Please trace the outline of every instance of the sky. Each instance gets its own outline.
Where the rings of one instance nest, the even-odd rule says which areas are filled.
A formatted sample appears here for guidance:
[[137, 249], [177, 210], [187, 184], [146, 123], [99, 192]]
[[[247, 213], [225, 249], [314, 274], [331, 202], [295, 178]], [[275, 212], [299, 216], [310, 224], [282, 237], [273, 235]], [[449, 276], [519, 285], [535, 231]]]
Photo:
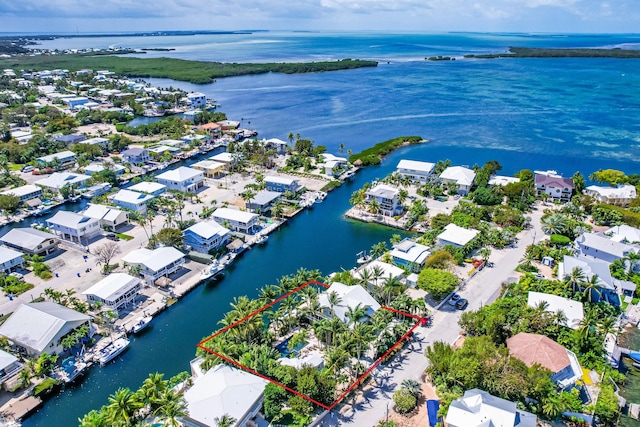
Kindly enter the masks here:
[[447, 31], [578, 33], [636, 33], [640, 31], [640, 0], [231, 0], [19, 0], [0, 0], [0, 32], [37, 33], [41, 34], [59, 32], [82, 33], [174, 30], [307, 30], [348, 31], [355, 30], [432, 32]]

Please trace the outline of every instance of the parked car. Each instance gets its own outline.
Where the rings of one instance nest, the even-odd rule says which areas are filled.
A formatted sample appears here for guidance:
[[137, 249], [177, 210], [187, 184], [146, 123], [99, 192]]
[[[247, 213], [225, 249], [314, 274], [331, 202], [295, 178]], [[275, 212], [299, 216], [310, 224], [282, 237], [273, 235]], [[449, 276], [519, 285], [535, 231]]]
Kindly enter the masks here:
[[21, 172], [26, 172], [24, 173], [32, 172], [34, 169], [34, 167], [30, 165], [26, 165], [21, 168]]
[[119, 241], [120, 240], [118, 236], [114, 233], [108, 233], [104, 235], [107, 239], [115, 241]]
[[8, 275], [17, 278], [19, 280], [23, 280], [24, 277], [23, 274], [17, 272], [13, 272]]
[[546, 279], [546, 278], [543, 274], [539, 273], [536, 273], [535, 276], [537, 279]]
[[468, 305], [468, 300], [463, 298], [461, 298], [455, 303], [455, 307], [459, 310], [464, 310]]
[[460, 300], [461, 296], [455, 293], [449, 298], [448, 303], [449, 304], [453, 306], [456, 305], [457, 301]]

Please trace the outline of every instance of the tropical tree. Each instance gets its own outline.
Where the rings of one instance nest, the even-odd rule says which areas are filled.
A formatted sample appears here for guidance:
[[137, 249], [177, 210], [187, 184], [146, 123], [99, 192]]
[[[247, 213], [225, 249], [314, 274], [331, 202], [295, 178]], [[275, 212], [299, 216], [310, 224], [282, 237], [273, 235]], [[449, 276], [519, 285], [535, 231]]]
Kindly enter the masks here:
[[583, 297], [587, 299], [590, 303], [594, 301], [593, 300], [594, 294], [597, 294], [599, 298], [601, 295], [600, 286], [600, 280], [598, 275], [594, 274], [587, 280], [582, 283], [582, 286], [584, 286]]
[[569, 230], [569, 219], [565, 215], [558, 213], [554, 213], [546, 217], [541, 220], [541, 226], [543, 231], [547, 234], [558, 234], [565, 235]]
[[109, 413], [109, 421], [115, 425], [121, 425], [119, 424], [129, 425], [135, 420], [135, 416], [138, 410], [142, 408], [143, 404], [138, 400], [136, 394], [127, 388], [119, 388], [114, 394], [109, 397], [109, 403], [107, 406]]
[[419, 397], [422, 393], [422, 388], [419, 382], [414, 379], [406, 379], [402, 381], [401, 385], [402, 389], [409, 391], [414, 397], [419, 398]]
[[214, 422], [216, 426], [217, 427], [229, 427], [234, 426], [237, 420], [229, 415], [227, 414], [223, 414], [222, 416], [214, 418]]

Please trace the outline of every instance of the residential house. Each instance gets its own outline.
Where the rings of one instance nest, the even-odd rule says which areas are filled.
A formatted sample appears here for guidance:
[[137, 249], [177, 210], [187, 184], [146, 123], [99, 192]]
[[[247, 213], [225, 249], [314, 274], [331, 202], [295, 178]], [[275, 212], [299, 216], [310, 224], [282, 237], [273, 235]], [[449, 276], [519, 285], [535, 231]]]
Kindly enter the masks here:
[[140, 274], [148, 284], [152, 284], [161, 277], [165, 277], [179, 270], [185, 261], [185, 257], [183, 253], [175, 248], [171, 247], [162, 247], [152, 250], [144, 248], [134, 250], [130, 252], [122, 258], [123, 263], [129, 265], [140, 266]]
[[112, 273], [83, 292], [82, 293], [90, 304], [98, 302], [102, 304], [109, 309], [118, 312], [122, 309], [127, 307], [133, 303], [141, 290], [141, 280], [126, 273]]
[[405, 238], [401, 242], [394, 244], [391, 253], [394, 263], [399, 266], [404, 268], [408, 268], [412, 271], [418, 273], [423, 267], [426, 260], [431, 254], [430, 248], [426, 246]]
[[109, 139], [100, 137], [94, 137], [96, 138], [92, 138], [82, 141], [83, 144], [94, 145], [101, 147], [104, 151], [107, 151], [109, 147]]
[[287, 142], [281, 140], [277, 138], [272, 138], [265, 141], [265, 143], [267, 148], [273, 148], [276, 150], [277, 154], [282, 155], [286, 154], [286, 151], [288, 146]]
[[118, 226], [128, 223], [128, 214], [121, 210], [108, 206], [97, 204], [89, 204], [88, 208], [83, 212], [83, 216], [99, 220], [101, 227], [105, 229], [109, 229], [114, 232]]
[[579, 254], [586, 256], [590, 256], [610, 263], [627, 257], [630, 254], [634, 253], [636, 254], [640, 252], [639, 248], [635, 246], [610, 239], [603, 234], [593, 233], [584, 233], [575, 240], [576, 248]]
[[162, 194], [166, 191], [166, 186], [159, 183], [148, 181], [143, 181], [129, 187], [128, 186], [128, 190], [146, 194], [153, 196], [158, 196]]
[[[350, 322], [347, 316], [349, 309], [354, 309], [359, 306], [365, 309], [365, 316], [361, 321], [371, 317], [375, 312], [381, 308], [380, 304], [360, 285], [348, 286], [339, 282], [333, 282], [327, 290], [319, 294], [318, 299], [319, 303], [322, 308], [325, 317], [331, 317], [332, 313], [336, 317], [345, 323]], [[338, 298], [338, 304], [334, 305], [330, 304], [329, 295], [334, 292]]]
[[270, 176], [265, 176], [264, 180], [266, 185], [266, 190], [270, 191], [274, 191], [283, 193], [289, 191], [295, 194], [302, 189], [299, 183], [299, 179], [295, 178], [277, 176], [269, 175]]
[[387, 216], [393, 216], [401, 214], [403, 208], [399, 201], [399, 194], [400, 190], [392, 186], [385, 184], [379, 184], [365, 192], [365, 201], [369, 203], [375, 201], [378, 205], [379, 212]]
[[258, 222], [260, 217], [256, 214], [228, 208], [218, 208], [212, 215], [212, 219], [228, 228], [232, 230], [241, 232], [247, 234], [252, 234], [258, 230], [259, 226]]
[[67, 172], [56, 172], [45, 178], [35, 181], [34, 184], [54, 191], [58, 191], [63, 187], [68, 186], [72, 188], [83, 188], [91, 178], [87, 175]]
[[29, 185], [25, 185], [4, 191], [0, 194], [5, 195], [11, 195], [15, 196], [19, 198], [21, 203], [24, 203], [29, 200], [41, 198], [42, 194], [42, 189], [35, 185], [27, 184]]
[[592, 186], [586, 187], [584, 193], [592, 197], [599, 202], [619, 206], [625, 207], [629, 205], [629, 203], [637, 197], [636, 187], [633, 185], [619, 185], [615, 187], [601, 187], [593, 185]]
[[451, 402], [445, 420], [445, 425], [449, 427], [536, 427], [537, 423], [537, 417], [533, 414], [518, 409], [516, 403], [494, 396], [480, 389], [466, 390], [463, 396]]
[[239, 128], [241, 122], [229, 120], [218, 121], [223, 131], [226, 131], [235, 129]]
[[4, 383], [12, 377], [19, 373], [24, 367], [17, 357], [3, 350], [0, 350], [0, 385], [4, 385]]
[[61, 134], [53, 137], [53, 140], [58, 142], [62, 142], [66, 144], [75, 144], [80, 143], [86, 140], [85, 136], [81, 134], [71, 134], [65, 135]]
[[175, 190], [185, 192], [196, 193], [198, 189], [204, 186], [204, 177], [203, 172], [184, 166], [176, 169], [170, 170], [161, 174], [156, 177], [158, 182], [166, 186], [170, 190]]
[[542, 304], [546, 307], [545, 312], [552, 314], [562, 312], [566, 319], [561, 324], [577, 331], [584, 317], [584, 312], [583, 305], [581, 302], [555, 295], [530, 291], [528, 294], [527, 306], [535, 308]]
[[100, 224], [99, 220], [91, 218], [72, 212], [60, 210], [53, 216], [45, 221], [53, 233], [62, 239], [81, 244], [88, 245], [90, 239], [99, 234], [100, 230]]
[[117, 175], [121, 175], [125, 173], [126, 168], [119, 164], [111, 164], [108, 168], [103, 164], [97, 163], [93, 163], [95, 164], [90, 164], [84, 167], [84, 173], [90, 176], [96, 173], [99, 173], [103, 171], [108, 169], [113, 171]]
[[155, 197], [154, 196], [125, 189], [120, 189], [115, 195], [111, 196], [111, 200], [115, 205], [137, 212], [141, 214], [145, 214], [147, 210], [147, 202]]
[[183, 231], [184, 246], [188, 247], [197, 252], [208, 253], [213, 249], [217, 249], [222, 247], [228, 243], [231, 237], [230, 230], [214, 221], [205, 221], [196, 223]]
[[187, 97], [187, 104], [188, 104], [190, 108], [201, 108], [206, 107], [206, 95], [202, 93], [198, 92], [194, 92], [187, 94], [186, 99]]
[[520, 182], [520, 179], [515, 177], [496, 175], [492, 175], [489, 180], [488, 182], [488, 186], [491, 187], [497, 187], [495, 186], [503, 187], [508, 184], [511, 184]]
[[54, 251], [58, 248], [59, 239], [55, 235], [36, 229], [28, 227], [29, 228], [16, 228], [12, 229], [0, 238], [0, 241], [6, 246], [31, 255], [40, 255], [45, 256]]
[[342, 172], [348, 168], [348, 162], [347, 158], [335, 156], [335, 155], [327, 153], [321, 154], [324, 164], [324, 174], [331, 176], [339, 176]]
[[458, 194], [465, 195], [469, 193], [474, 182], [476, 174], [472, 169], [460, 166], [453, 166], [445, 169], [439, 176], [441, 182], [446, 185], [450, 183], [456, 184], [458, 189]]
[[39, 168], [43, 168], [48, 167], [52, 165], [57, 162], [57, 169], [64, 169], [69, 168], [74, 166], [76, 162], [76, 154], [71, 151], [64, 151], [57, 153], [53, 154], [36, 158], [36, 162]]
[[570, 201], [574, 188], [573, 178], [564, 178], [556, 173], [555, 171], [535, 171], [535, 177], [534, 179], [535, 185], [538, 195], [546, 194], [555, 200], [566, 202]]
[[175, 156], [181, 152], [181, 148], [167, 145], [158, 145], [147, 148], [151, 156], [158, 159], [162, 157], [167, 152], [173, 156]]
[[506, 344], [511, 356], [520, 360], [530, 367], [537, 364], [550, 371], [552, 379], [560, 388], [564, 390], [574, 386], [577, 381], [582, 377], [582, 369], [574, 353], [547, 337], [543, 335], [522, 332], [517, 334], [506, 340]]
[[30, 356], [37, 357], [44, 353], [55, 355], [63, 353], [62, 338], [80, 326], [85, 325], [89, 327], [91, 334], [93, 330], [90, 321], [91, 317], [53, 302], [40, 302], [20, 305], [8, 319], [0, 327], [0, 335], [5, 337], [24, 351]]
[[263, 190], [255, 194], [255, 196], [249, 200], [246, 201], [245, 206], [249, 211], [258, 212], [263, 214], [269, 211], [273, 202], [281, 197], [282, 193], [273, 191]]
[[192, 370], [194, 370], [193, 384], [189, 389], [184, 392], [188, 415], [180, 418], [180, 422], [187, 427], [217, 427], [219, 418], [226, 416], [234, 420], [230, 427], [243, 427], [269, 424], [262, 419], [260, 423], [251, 421], [260, 416], [259, 412], [262, 407], [264, 399], [264, 390], [268, 381], [237, 368], [222, 364], [216, 366], [203, 373], [199, 367], [194, 369], [192, 363]]
[[150, 159], [150, 155], [148, 150], [144, 148], [140, 147], [131, 147], [121, 153], [122, 157], [123, 157], [124, 161], [136, 165], [141, 165], [147, 163]]
[[192, 168], [197, 170], [203, 172], [204, 176], [210, 178], [217, 178], [225, 174], [228, 168], [228, 164], [211, 160], [202, 160], [191, 165]]
[[77, 109], [82, 106], [90, 102], [89, 98], [83, 97], [71, 97], [69, 98], [63, 98], [64, 103], [72, 110]]
[[217, 123], [208, 123], [206, 124], [200, 125], [197, 129], [204, 132], [213, 138], [217, 138], [221, 136], [221, 126]]
[[373, 287], [378, 287], [383, 285], [385, 281], [392, 278], [396, 278], [400, 279], [404, 276], [405, 272], [404, 270], [396, 266], [378, 260], [374, 260], [368, 264], [361, 267], [354, 273], [355, 277], [361, 280], [365, 277], [369, 277], [367, 283]]
[[595, 302], [603, 300], [615, 306], [620, 306], [620, 299], [618, 294], [621, 290], [622, 281], [612, 277], [609, 267], [609, 262], [598, 259], [581, 256], [569, 256], [565, 255], [562, 262], [558, 263], [558, 267], [557, 274], [559, 278], [565, 278], [571, 275], [574, 269], [579, 269], [586, 281], [595, 280], [599, 288], [598, 292], [592, 292], [591, 297]]
[[235, 161], [234, 157], [231, 153], [227, 152], [223, 152], [215, 155], [208, 159], [216, 162], [223, 163], [228, 164], [230, 168]]
[[408, 178], [417, 183], [424, 183], [430, 180], [435, 167], [434, 163], [420, 161], [408, 160], [402, 159], [397, 166], [397, 173], [404, 177]]
[[443, 232], [437, 236], [439, 246], [444, 246], [451, 245], [455, 247], [463, 247], [473, 240], [479, 233], [479, 231], [474, 229], [467, 229], [458, 226], [452, 223], [446, 225]]
[[640, 244], [640, 229], [624, 224], [614, 226], [609, 229], [605, 233], [612, 241], [624, 243], [629, 244]]
[[4, 246], [0, 246], [0, 273], [8, 274], [20, 268], [21, 270], [24, 266], [24, 254]]

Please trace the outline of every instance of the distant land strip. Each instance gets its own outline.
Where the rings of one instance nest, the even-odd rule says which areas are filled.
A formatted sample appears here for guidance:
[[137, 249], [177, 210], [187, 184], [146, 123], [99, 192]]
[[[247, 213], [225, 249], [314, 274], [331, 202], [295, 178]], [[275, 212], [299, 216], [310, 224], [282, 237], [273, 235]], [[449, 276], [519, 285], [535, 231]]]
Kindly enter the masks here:
[[100, 70], [105, 69], [125, 76], [141, 78], [166, 78], [198, 84], [212, 83], [217, 78], [268, 73], [273, 72], [289, 74], [334, 71], [370, 67], [375, 67], [379, 64], [375, 61], [352, 59], [345, 59], [334, 61], [299, 63], [225, 63], [185, 60], [170, 58], [142, 58], [99, 55], [66, 54], [62, 55], [19, 56], [0, 60], [0, 68], [22, 69], [27, 70], [66, 69], [73, 71], [84, 69]]
[[486, 54], [482, 54], [476, 55], [472, 54], [464, 55], [465, 58], [563, 58], [633, 58], [640, 58], [640, 50], [631, 50], [616, 48], [608, 49], [586, 48], [539, 48], [517, 47], [510, 47], [508, 53]]

